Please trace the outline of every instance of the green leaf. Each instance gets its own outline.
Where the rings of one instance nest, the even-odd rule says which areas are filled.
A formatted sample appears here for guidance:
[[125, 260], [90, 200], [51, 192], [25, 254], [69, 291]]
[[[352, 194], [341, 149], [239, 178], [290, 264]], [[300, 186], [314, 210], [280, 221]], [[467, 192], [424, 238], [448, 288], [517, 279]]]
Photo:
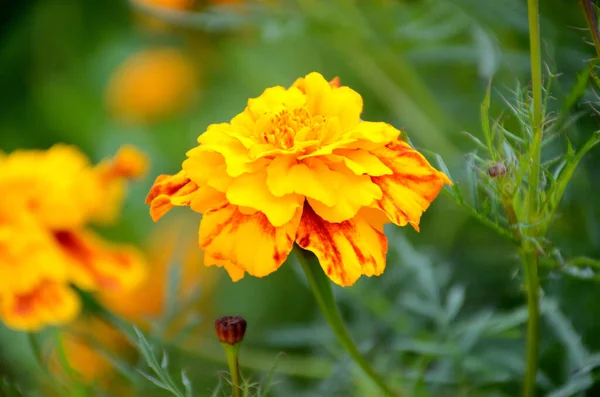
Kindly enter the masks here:
[[593, 385], [593, 382], [590, 376], [579, 376], [570, 379], [566, 384], [559, 388], [546, 395], [546, 397], [570, 397], [575, 395], [580, 392], [585, 391]]
[[565, 113], [575, 105], [580, 98], [584, 96], [593, 69], [598, 62], [598, 58], [595, 58], [588, 63], [585, 69], [578, 74], [575, 84], [565, 98], [563, 106], [562, 112]]

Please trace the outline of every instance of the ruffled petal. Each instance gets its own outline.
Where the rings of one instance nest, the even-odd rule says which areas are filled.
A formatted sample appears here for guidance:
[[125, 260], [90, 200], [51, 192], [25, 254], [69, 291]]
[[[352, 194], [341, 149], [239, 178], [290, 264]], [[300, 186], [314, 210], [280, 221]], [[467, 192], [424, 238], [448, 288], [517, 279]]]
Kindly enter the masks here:
[[188, 158], [183, 162], [182, 167], [188, 177], [199, 186], [207, 185], [220, 191], [225, 192], [233, 180], [233, 178], [227, 174], [227, 166], [224, 158], [222, 154], [205, 149], [201, 146], [193, 149], [187, 152]]
[[285, 87], [277, 86], [265, 90], [259, 97], [250, 99], [248, 101], [248, 105], [247, 110], [255, 122], [259, 118], [266, 113], [277, 113], [282, 110], [287, 109], [296, 109], [306, 104], [306, 97], [299, 89], [295, 88], [286, 89]]
[[220, 208], [207, 212], [202, 219], [199, 232], [199, 244], [206, 252], [205, 265], [212, 265], [225, 266], [234, 280], [240, 276], [239, 269], [243, 269], [250, 274], [257, 277], [263, 277], [277, 270], [286, 259], [293, 246], [294, 240], [300, 219], [301, 211], [298, 210], [290, 222], [280, 227], [274, 227], [264, 214], [257, 212], [252, 215], [244, 215], [235, 205], [226, 205]]
[[[225, 123], [210, 125], [204, 133], [199, 136], [198, 141], [201, 144], [200, 148], [192, 149], [192, 151], [197, 150], [205, 150], [220, 153], [223, 157], [227, 166], [227, 172], [232, 178], [248, 172], [253, 172], [264, 167], [265, 159], [254, 159], [249, 156], [248, 148], [243, 144], [247, 140], [246, 145], [254, 145], [255, 143], [252, 139], [242, 136], [231, 124]], [[192, 154], [191, 150], [187, 156]]]
[[359, 216], [340, 223], [331, 223], [324, 220], [313, 211], [309, 206], [305, 206], [297, 234], [296, 239], [299, 246], [314, 253], [317, 257], [323, 269], [333, 282], [342, 286], [350, 286], [362, 275], [370, 276], [379, 275], [384, 272], [387, 249], [387, 240], [385, 234], [373, 227], [366, 220]]
[[[363, 104], [362, 97], [356, 92], [348, 87], [336, 87], [325, 80], [323, 76], [318, 73], [310, 73], [306, 77], [296, 80], [292, 87], [296, 87], [306, 95], [306, 103], [307, 107], [313, 116], [318, 115], [329, 117], [337, 117], [343, 130], [347, 130], [360, 122], [360, 115], [362, 112]], [[329, 143], [327, 140], [322, 143]]]
[[222, 260], [216, 259], [210, 255], [205, 253], [204, 262], [206, 266], [213, 266], [224, 267], [233, 282], [236, 282], [240, 280], [244, 277], [245, 273], [244, 269], [240, 268], [230, 261], [226, 260]]
[[314, 158], [305, 160], [305, 164], [307, 164], [329, 188], [336, 195], [336, 202], [332, 205], [328, 205], [318, 200], [307, 196], [307, 199], [314, 211], [325, 220], [329, 222], [342, 222], [353, 218], [358, 212], [363, 207], [372, 205], [375, 201], [382, 198], [382, 193], [379, 187], [373, 183], [368, 175], [357, 175], [348, 171], [344, 166], [338, 168], [335, 164], [328, 166], [319, 159]]
[[30, 291], [22, 294], [6, 295], [0, 295], [0, 316], [4, 322], [8, 327], [21, 330], [36, 331], [47, 325], [56, 325], [68, 323], [74, 319], [80, 311], [81, 303], [77, 294], [67, 285], [50, 281], [43, 281]]
[[270, 192], [275, 196], [279, 197], [293, 193], [299, 194], [316, 200], [328, 206], [333, 206], [337, 201], [337, 194], [330, 184], [323, 172], [329, 170], [321, 163], [321, 169], [311, 168], [305, 164], [297, 161], [294, 157], [285, 157], [281, 156], [273, 160], [267, 169], [267, 178], [266, 182]]
[[65, 230], [53, 232], [56, 242], [65, 255], [70, 274], [76, 285], [84, 289], [93, 290], [100, 288], [113, 291], [132, 289], [141, 282], [146, 272], [145, 264], [139, 252], [131, 247], [108, 244], [89, 231], [77, 230]]
[[393, 170], [394, 174], [371, 178], [382, 189], [383, 197], [376, 202], [376, 207], [384, 211], [395, 225], [403, 226], [410, 224], [418, 232], [420, 217], [439, 193], [444, 184], [452, 184], [448, 177], [443, 173], [434, 169], [424, 157], [405, 142], [397, 140], [373, 152], [386, 166]]
[[344, 163], [348, 169], [357, 175], [365, 175], [374, 176], [389, 175], [393, 174], [392, 170], [380, 161], [377, 157], [362, 149], [337, 149], [330, 155], [326, 156], [326, 159], [336, 163]]
[[267, 172], [263, 171], [255, 174], [245, 174], [236, 178], [231, 185], [226, 193], [228, 201], [232, 204], [256, 209], [264, 214], [272, 225], [276, 227], [282, 226], [290, 221], [296, 212], [303, 204], [304, 198], [297, 194], [289, 194], [279, 197], [272, 194], [267, 187]]
[[146, 204], [150, 204], [150, 213], [153, 220], [157, 221], [175, 206], [183, 206], [190, 205], [193, 198], [194, 194], [198, 189], [198, 185], [190, 179], [184, 171], [181, 171], [174, 175], [162, 175], [158, 176], [146, 198]]

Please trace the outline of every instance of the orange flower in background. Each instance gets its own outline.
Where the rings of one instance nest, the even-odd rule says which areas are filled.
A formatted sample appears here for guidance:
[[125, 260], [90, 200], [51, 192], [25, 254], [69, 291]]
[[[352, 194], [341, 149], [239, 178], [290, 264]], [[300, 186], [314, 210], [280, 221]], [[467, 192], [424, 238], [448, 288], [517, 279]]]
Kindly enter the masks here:
[[[204, 317], [210, 317], [210, 299], [215, 277], [211, 270], [203, 266], [202, 252], [197, 244], [196, 238], [189, 233], [188, 225], [181, 219], [176, 219], [163, 225], [151, 234], [146, 244], [146, 257], [149, 258], [148, 269], [144, 278], [136, 287], [128, 291], [116, 291], [102, 290], [97, 296], [99, 301], [105, 308], [138, 326], [143, 328], [148, 326], [148, 320], [152, 318], [157, 319], [163, 314], [166, 307], [167, 286], [175, 266], [179, 267], [180, 280], [173, 298], [189, 303], [171, 325], [168, 330], [176, 332], [185, 324], [185, 316], [194, 312], [201, 312]], [[84, 317], [63, 330], [62, 336], [65, 353], [71, 367], [80, 373], [85, 383], [103, 382], [108, 389], [112, 391], [116, 385], [110, 382], [115, 374], [113, 367], [99, 351], [99, 347], [125, 358], [133, 354], [133, 350], [123, 335], [111, 326], [97, 319]], [[58, 362], [54, 369], [60, 369]]]
[[106, 308], [124, 318], [140, 326], [145, 325], [148, 319], [159, 317], [165, 308], [165, 299], [168, 287], [174, 267], [179, 266], [180, 279], [174, 298], [182, 300], [186, 300], [199, 291], [201, 292], [195, 303], [202, 308], [204, 316], [208, 309], [206, 304], [214, 285], [215, 275], [203, 266], [203, 253], [198, 246], [196, 237], [190, 238], [189, 227], [182, 219], [175, 219], [158, 229], [150, 235], [146, 244], [146, 255], [149, 259], [148, 271], [144, 280], [135, 288], [123, 293], [117, 293], [106, 290], [99, 295], [99, 300]]
[[88, 228], [89, 223], [100, 219], [105, 220], [119, 208], [124, 190], [124, 179], [137, 176], [144, 168], [145, 158], [132, 147], [124, 147], [114, 158], [94, 167], [82, 153], [73, 146], [56, 145], [48, 150], [23, 150], [0, 156], [0, 261], [0, 319], [14, 329], [35, 330], [48, 325], [63, 324], [72, 320], [79, 312], [81, 304], [71, 284], [89, 291], [106, 290], [123, 291], [134, 287], [142, 278], [145, 268], [139, 253], [134, 248], [107, 243]]
[[189, 104], [193, 96], [197, 77], [193, 64], [185, 55], [175, 49], [164, 47], [160, 47], [138, 52], [129, 57], [116, 69], [109, 82], [107, 90], [107, 106], [110, 112], [116, 117], [127, 122], [138, 123], [151, 122], [174, 114]]
[[331, 280], [342, 286], [352, 285], [361, 275], [379, 275], [384, 271], [387, 244], [382, 225], [392, 222], [400, 226], [410, 225], [417, 230], [421, 216], [444, 185], [452, 183], [445, 174], [434, 169], [423, 156], [399, 138], [400, 131], [386, 123], [361, 121], [362, 97], [348, 87], [339, 86], [339, 79], [329, 83], [318, 72], [299, 79], [289, 88], [280, 87], [268, 88], [259, 98], [250, 99], [245, 110], [227, 123], [213, 124], [198, 138], [199, 146], [189, 151], [180, 172], [172, 176], [162, 175], [157, 178], [147, 198], [153, 220], [157, 220], [174, 206], [187, 206], [203, 215], [199, 232], [199, 242], [205, 253], [205, 265], [224, 266], [234, 281], [243, 277], [245, 272], [257, 277], [265, 276], [276, 270], [285, 261], [295, 242], [301, 247], [314, 253]]

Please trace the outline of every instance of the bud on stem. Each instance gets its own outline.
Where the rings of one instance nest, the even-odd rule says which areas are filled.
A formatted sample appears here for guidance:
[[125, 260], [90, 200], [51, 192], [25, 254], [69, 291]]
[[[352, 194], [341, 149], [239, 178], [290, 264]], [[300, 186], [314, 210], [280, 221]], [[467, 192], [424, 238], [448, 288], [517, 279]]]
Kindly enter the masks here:
[[222, 346], [225, 351], [231, 376], [232, 382], [233, 397], [242, 397], [241, 380], [241, 375], [238, 361], [239, 349], [245, 333], [247, 322], [240, 316], [225, 316], [215, 320], [215, 329]]

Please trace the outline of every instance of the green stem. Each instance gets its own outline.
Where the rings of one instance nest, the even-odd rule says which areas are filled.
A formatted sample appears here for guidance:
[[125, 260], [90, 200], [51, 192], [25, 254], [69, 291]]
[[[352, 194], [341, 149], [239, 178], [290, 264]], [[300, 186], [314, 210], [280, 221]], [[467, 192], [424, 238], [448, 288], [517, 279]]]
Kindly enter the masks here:
[[586, 18], [587, 23], [590, 30], [596, 51], [597, 57], [600, 58], [600, 34], [597, 23], [598, 23], [595, 13], [593, 4], [591, 0], [581, 0], [580, 2], [584, 11]]
[[528, 220], [533, 221], [532, 216], [535, 212], [537, 203], [540, 172], [542, 129], [542, 83], [541, 60], [540, 35], [539, 26], [539, 7], [538, 0], [528, 0], [528, 12], [530, 39], [530, 55], [532, 83], [533, 113], [533, 142], [530, 149], [531, 169], [529, 177], [528, 207], [527, 205]]
[[240, 342], [234, 345], [230, 345], [226, 343], [222, 343], [223, 348], [225, 351], [227, 359], [232, 382], [233, 397], [242, 397], [241, 380], [241, 376], [238, 361], [238, 357]]
[[295, 245], [294, 250], [306, 275], [312, 291], [323, 314], [339, 342], [354, 361], [373, 382], [388, 396], [400, 397], [402, 395], [388, 386], [381, 376], [377, 374], [369, 363], [360, 352], [349, 334], [335, 302], [330, 282], [314, 256], [307, 251], [301, 249]]
[[523, 388], [523, 397], [533, 397], [535, 394], [536, 381], [538, 365], [539, 341], [540, 308], [539, 301], [539, 292], [540, 286], [538, 272], [538, 256], [535, 251], [522, 254], [524, 270], [526, 276], [528, 308], [527, 353], [526, 351], [527, 362], [526, 373]]
[[[541, 57], [539, 18], [539, 7], [538, 0], [528, 0], [528, 15], [530, 39], [530, 54], [532, 85], [533, 111], [533, 138], [529, 153], [530, 167], [526, 214], [525, 221], [531, 225], [537, 223], [539, 196], [539, 185], [541, 154], [542, 130], [543, 115]], [[534, 397], [538, 364], [539, 336], [539, 295], [538, 258], [537, 249], [532, 242], [537, 236], [539, 227], [529, 227], [527, 235], [532, 238], [527, 240], [522, 248], [523, 265], [526, 277], [526, 286], [528, 294], [528, 323], [526, 365], [526, 372], [523, 387], [523, 397]]]

